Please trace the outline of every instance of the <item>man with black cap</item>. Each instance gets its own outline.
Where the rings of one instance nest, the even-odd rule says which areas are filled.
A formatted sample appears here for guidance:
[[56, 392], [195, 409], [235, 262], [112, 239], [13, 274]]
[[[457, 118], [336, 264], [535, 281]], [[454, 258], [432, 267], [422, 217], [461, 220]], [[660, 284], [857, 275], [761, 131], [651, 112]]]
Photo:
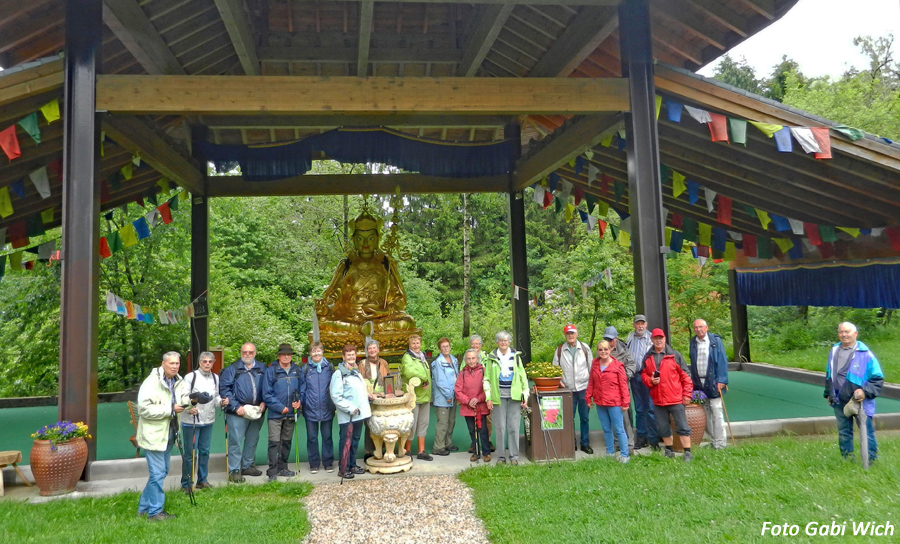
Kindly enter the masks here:
[[585, 343], [578, 341], [578, 334], [577, 327], [571, 323], [564, 327], [564, 333], [566, 342], [557, 347], [552, 363], [562, 368], [562, 382], [564, 386], [572, 391], [573, 397], [574, 409], [580, 420], [580, 436], [581, 450], [588, 454], [594, 454], [589, 442], [589, 410], [585, 396], [588, 384], [592, 362], [591, 349]]
[[290, 344], [284, 343], [279, 346], [277, 354], [277, 364], [273, 363], [267, 368], [263, 382], [263, 398], [268, 408], [268, 464], [267, 475], [270, 481], [276, 480], [277, 476], [288, 477], [295, 477], [295, 472], [288, 469], [288, 463], [297, 413], [301, 408], [301, 398], [305, 390], [305, 381], [299, 367], [292, 362], [293, 351]]
[[[631, 382], [635, 374], [635, 363], [634, 359], [623, 343], [618, 342], [618, 334], [617, 329], [613, 326], [607, 326], [602, 337], [610, 344], [610, 355], [617, 360], [622, 363], [625, 369], [627, 381]], [[632, 452], [635, 448], [635, 444], [634, 433], [631, 419], [633, 418], [630, 407], [624, 417], [624, 424], [629, 443], [629, 451]]]
[[635, 362], [635, 373], [631, 380], [632, 397], [635, 409], [635, 428], [637, 436], [634, 445], [637, 450], [648, 445], [654, 448], [658, 448], [659, 438], [656, 429], [653, 406], [648, 387], [644, 384], [640, 377], [643, 367], [643, 362], [651, 346], [651, 340], [650, 333], [647, 329], [647, 318], [641, 314], [634, 315], [633, 324], [634, 330], [630, 332], [625, 341], [626, 347]]
[[653, 348], [647, 353], [641, 375], [643, 382], [649, 389], [654, 406], [656, 429], [665, 446], [665, 457], [675, 458], [672, 432], [669, 422], [669, 416], [672, 416], [684, 453], [683, 461], [688, 462], [692, 460], [691, 445], [691, 431], [686, 418], [685, 406], [691, 402], [693, 386], [686, 362], [680, 353], [667, 344], [665, 334], [662, 329], [656, 328], [651, 333]]

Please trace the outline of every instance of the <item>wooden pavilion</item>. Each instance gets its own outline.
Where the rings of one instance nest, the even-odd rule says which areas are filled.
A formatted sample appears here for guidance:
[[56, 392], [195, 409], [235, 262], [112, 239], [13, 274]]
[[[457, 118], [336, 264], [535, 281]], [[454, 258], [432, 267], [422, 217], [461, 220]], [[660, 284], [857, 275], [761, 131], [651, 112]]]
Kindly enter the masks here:
[[[707, 188], [756, 208], [804, 222], [870, 229], [900, 226], [900, 147], [868, 135], [854, 140], [832, 130], [831, 160], [818, 160], [796, 147], [790, 152], [759, 151], [766, 137], [750, 131], [745, 147], [709, 141], [707, 127], [660, 118], [656, 97], [716, 113], [783, 126], [829, 127], [834, 124], [698, 77], [693, 72], [784, 15], [797, 0], [481, 0], [471, 3], [430, 0], [385, 2], [372, 0], [0, 0], [0, 131], [13, 125], [21, 155], [0, 167], [0, 188], [13, 188], [12, 211], [0, 220], [10, 243], [22, 248], [22, 233], [42, 215], [47, 228], [63, 226], [59, 417], [96, 424], [99, 218], [102, 212], [178, 184], [192, 195], [192, 299], [206, 291], [208, 283], [208, 198], [221, 196], [386, 193], [482, 192], [508, 192], [513, 284], [527, 288], [523, 189], [548, 178], [565, 181], [585, 194], [631, 214], [638, 310], [662, 326], [669, 322], [665, 271], [666, 233], [677, 216], [731, 230], [775, 237], [785, 236], [756, 223], [748, 210], [737, 210], [729, 223], [673, 195], [669, 169], [681, 172]], [[421, 174], [308, 176], [258, 182], [209, 176], [199, 144], [244, 146], [302, 139], [341, 127], [387, 127], [418, 140], [449, 142], [515, 141], [514, 167], [498, 175], [459, 177]], [[884, 239], [861, 245], [843, 235], [834, 244], [842, 258], [897, 255]], [[63, 120], [49, 123], [39, 114], [40, 144], [16, 123], [57, 99]], [[529, 347], [528, 308], [524, 299], [514, 304], [517, 345]], [[629, 190], [615, 197], [589, 176], [592, 166]], [[192, 351], [206, 349], [206, 318], [193, 319]], [[146, 165], [124, 181], [117, 175], [137, 154]], [[736, 303], [735, 336], [746, 335], [746, 315]], [[26, 180], [46, 166], [49, 174], [44, 189]], [[578, 168], [569, 164], [588, 150], [592, 156]], [[612, 134], [622, 143], [608, 147]]]

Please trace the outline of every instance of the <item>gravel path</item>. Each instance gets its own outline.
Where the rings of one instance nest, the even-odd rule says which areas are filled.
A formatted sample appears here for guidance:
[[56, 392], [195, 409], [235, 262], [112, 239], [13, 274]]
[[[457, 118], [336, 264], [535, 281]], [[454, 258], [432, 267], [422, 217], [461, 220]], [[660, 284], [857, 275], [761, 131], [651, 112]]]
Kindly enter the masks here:
[[307, 512], [312, 528], [305, 542], [314, 544], [339, 542], [351, 544], [391, 542], [395, 544], [448, 543], [481, 544], [489, 543], [483, 525], [475, 515], [470, 490], [454, 476], [424, 476], [420, 477], [383, 478], [317, 485], [305, 500]]

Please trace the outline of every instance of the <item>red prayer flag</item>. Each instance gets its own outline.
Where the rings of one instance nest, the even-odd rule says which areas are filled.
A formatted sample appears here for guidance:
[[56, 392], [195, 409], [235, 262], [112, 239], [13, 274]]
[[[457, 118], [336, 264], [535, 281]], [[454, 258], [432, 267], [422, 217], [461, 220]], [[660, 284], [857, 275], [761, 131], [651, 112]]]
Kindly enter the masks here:
[[109, 189], [107, 182], [104, 178], [101, 182], [101, 193], [100, 200], [101, 204], [104, 204], [110, 200], [110, 196]]
[[728, 127], [727, 129], [728, 122], [726, 116], [720, 114], [709, 112], [709, 114], [712, 120], [708, 125], [711, 135], [711, 141], [715, 142], [718, 141], [723, 141], [728, 142]]
[[48, 164], [48, 168], [56, 175], [57, 181], [62, 182], [62, 177], [63, 163], [61, 158], [58, 158]]
[[171, 210], [168, 202], [166, 202], [157, 208], [159, 212], [164, 224], [168, 224], [172, 222]]
[[0, 146], [11, 161], [21, 156], [21, 151], [16, 132], [16, 125], [14, 124], [1, 132], [0, 133]]
[[812, 133], [822, 152], [813, 153], [816, 159], [832, 159], [829, 129], [826, 127], [811, 127]]
[[732, 224], [732, 199], [719, 194], [717, 197], [718, 201], [717, 220], [719, 223], [731, 226]]
[[803, 224], [804, 230], [811, 244], [817, 246], [821, 246], [823, 243], [818, 230], [818, 226], [816, 224], [804, 222]]
[[583, 198], [585, 193], [580, 187], [575, 187], [572, 192], [574, 199], [574, 205], [577, 206], [579, 205]]
[[834, 244], [830, 242], [823, 242], [818, 247], [818, 249], [822, 258], [825, 259], [831, 258], [835, 256], [835, 251]]
[[900, 252], [900, 228], [896, 227], [890, 227], [885, 229], [885, 233], [890, 241], [893, 248], [895, 252]]
[[99, 241], [99, 251], [101, 258], [105, 259], [111, 256], [112, 254], [106, 237], [101, 237]]
[[708, 246], [698, 245], [697, 248], [697, 253], [698, 257], [707, 257], [707, 259], [710, 255], [709, 248]]
[[603, 236], [606, 232], [606, 221], [602, 220], [603, 219], [598, 219], [597, 222], [597, 228], [600, 232], [600, 238], [603, 239]]
[[683, 225], [683, 217], [679, 214], [677, 214], [673, 213], [672, 218], [672, 224], [673, 228], [678, 229], [682, 229]]
[[605, 195], [609, 192], [609, 185], [613, 182], [612, 178], [605, 173], [601, 175], [601, 193]]
[[27, 270], [33, 270], [34, 266], [34, 262], [32, 259], [31, 261], [27, 261], [24, 263], [24, 268]]
[[27, 235], [27, 228], [24, 220], [21, 220], [8, 225], [8, 234], [10, 242], [14, 248], [19, 248], [27, 246], [29, 243], [29, 239]]
[[543, 209], [547, 209], [553, 202], [554, 197], [552, 193], [548, 190], [545, 190], [544, 195], [543, 205]]
[[144, 207], [144, 200], [142, 195], [139, 194], [134, 197], [133, 201], [142, 207]]
[[757, 244], [756, 235], [744, 234], [743, 237], [743, 253], [745, 257], [757, 257]]

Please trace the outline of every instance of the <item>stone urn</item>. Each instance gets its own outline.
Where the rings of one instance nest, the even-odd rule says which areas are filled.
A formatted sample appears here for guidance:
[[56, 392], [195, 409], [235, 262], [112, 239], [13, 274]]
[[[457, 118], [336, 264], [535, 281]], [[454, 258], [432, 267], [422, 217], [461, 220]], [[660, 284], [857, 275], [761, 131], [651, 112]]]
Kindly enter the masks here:
[[369, 472], [387, 474], [409, 471], [412, 467], [412, 457], [403, 448], [412, 430], [413, 418], [412, 412], [416, 403], [414, 388], [422, 382], [419, 378], [412, 378], [406, 386], [406, 393], [401, 396], [377, 397], [370, 401], [372, 414], [368, 421], [369, 432], [374, 444], [373, 456], [366, 461], [366, 467]]
[[[704, 436], [706, 425], [706, 413], [703, 406], [695, 404], [690, 404], [685, 406], [686, 419], [691, 430], [691, 447], [695, 448], [699, 447]], [[670, 415], [670, 424], [673, 430], [673, 449], [676, 451], [683, 451], [680, 441], [674, 431], [675, 428], [673, 418]]]
[[74, 491], [86, 464], [88, 453], [88, 447], [84, 438], [76, 438], [53, 445], [49, 440], [35, 440], [30, 455], [31, 468], [36, 484], [39, 488], [41, 496], [49, 496], [69, 493]]

